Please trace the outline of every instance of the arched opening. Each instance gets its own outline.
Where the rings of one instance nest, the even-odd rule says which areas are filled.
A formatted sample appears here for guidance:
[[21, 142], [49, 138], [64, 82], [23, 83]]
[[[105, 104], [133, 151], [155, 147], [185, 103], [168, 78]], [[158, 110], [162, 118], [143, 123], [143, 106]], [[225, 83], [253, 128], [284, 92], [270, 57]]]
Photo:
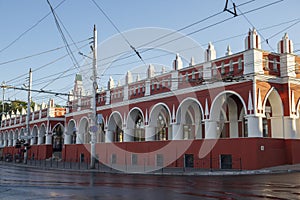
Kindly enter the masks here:
[[31, 146], [32, 145], [36, 145], [38, 142], [38, 127], [36, 126], [34, 126], [32, 132]]
[[283, 106], [281, 98], [278, 92], [273, 88], [267, 93], [263, 106], [264, 104], [264, 106], [262, 122], [263, 126], [263, 137], [282, 138], [284, 137], [283, 118]]
[[0, 137], [0, 146], [4, 146], [4, 137], [2, 136], [4, 136], [3, 132], [1, 132]]
[[127, 122], [127, 129], [130, 133], [131, 130], [133, 137], [133, 141], [145, 141], [145, 132], [144, 121], [143, 116], [140, 110], [138, 109], [133, 109], [129, 114]]
[[245, 117], [245, 105], [240, 96], [235, 93], [231, 92], [226, 92], [217, 96], [212, 105], [210, 119], [212, 123], [212, 127], [208, 133], [209, 137], [214, 138], [230, 138], [247, 137], [248, 133], [244, 130], [247, 124], [247, 121]]
[[122, 129], [122, 119], [120, 114], [116, 112], [110, 116], [108, 124], [108, 129], [106, 133], [106, 137], [108, 142], [123, 142], [124, 140], [124, 133]]
[[8, 146], [13, 146], [13, 133], [12, 129], [9, 133], [8, 138]]
[[19, 132], [18, 129], [16, 129], [13, 136], [13, 146], [17, 145], [16, 144], [16, 142], [18, 139]]
[[89, 143], [90, 141], [89, 124], [88, 119], [86, 118], [82, 118], [79, 124], [78, 135], [76, 137], [77, 141], [75, 142], [78, 144], [82, 144]]
[[69, 140], [71, 140], [67, 143], [72, 144], [76, 144], [76, 137], [77, 139], [76, 128], [75, 121], [71, 120], [70, 122], [69, 120], [67, 131], [67, 135], [71, 136], [70, 137]]
[[40, 130], [38, 138], [38, 144], [45, 144], [46, 142], [46, 128], [44, 124], [42, 124], [40, 128]]
[[150, 114], [150, 120], [149, 124], [153, 129], [154, 127], [155, 132], [154, 136], [154, 140], [167, 140], [172, 137], [169, 136], [170, 124], [170, 114], [166, 106], [165, 106], [161, 104], [154, 107], [154, 108]]
[[53, 129], [52, 134], [53, 132], [52, 137], [52, 142], [53, 152], [61, 152], [62, 150], [62, 149], [64, 142], [63, 132], [64, 128], [61, 124], [57, 124]]
[[6, 131], [4, 135], [4, 146], [8, 146], [8, 132]]
[[202, 116], [202, 109], [197, 101], [190, 99], [184, 101], [178, 108], [176, 121], [179, 126], [179, 132], [178, 130], [177, 134], [175, 130], [173, 130], [176, 139], [186, 139], [184, 140], [190, 139], [203, 138], [202, 129], [203, 131]]
[[25, 128], [22, 128], [19, 134], [19, 139], [22, 139], [20, 138], [24, 137], [25, 133]]

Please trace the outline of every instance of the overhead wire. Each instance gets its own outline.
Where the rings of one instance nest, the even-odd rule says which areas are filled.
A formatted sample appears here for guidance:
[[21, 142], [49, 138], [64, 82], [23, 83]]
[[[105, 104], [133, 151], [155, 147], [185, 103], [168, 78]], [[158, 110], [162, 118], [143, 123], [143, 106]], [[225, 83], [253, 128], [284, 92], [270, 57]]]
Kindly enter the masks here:
[[[65, 46], [60, 46], [62, 47], [59, 47], [52, 49], [44, 51], [37, 53], [22, 57], [9, 60], [5, 61], [0, 63], [0, 65], [4, 65], [15, 62], [19, 61], [24, 60], [38, 56], [49, 53], [65, 48]], [[87, 40], [84, 40], [70, 44], [71, 45], [73, 45], [81, 43], [86, 41], [89, 39], [85, 39]]]
[[[16, 39], [12, 41], [6, 46], [1, 49], [0, 52], [1, 53], [12, 46], [14, 44], [19, 40], [25, 35], [37, 26], [52, 13], [50, 12], [47, 14], [39, 20], [29, 28], [19, 35]], [[62, 0], [54, 9], [54, 10], [61, 6], [66, 0]]]
[[[206, 26], [181, 36], [175, 38], [170, 40], [156, 45], [150, 48], [140, 51], [140, 54], [157, 48], [175, 41], [179, 40], [183, 38], [197, 33], [205, 30], [212, 27], [216, 26], [232, 19], [236, 17], [233, 16], [222, 20]], [[251, 13], [257, 11], [276, 4], [284, 0], [277, 0], [277, 1], [269, 3], [259, 7], [249, 10], [243, 13], [246, 14]], [[133, 54], [117, 59], [117, 61], [126, 59], [134, 56], [134, 54]], [[112, 57], [114, 56], [111, 56], [100, 60], [101, 61]], [[123, 53], [120, 53], [116, 55], [115, 56], [120, 55]], [[110, 63], [105, 63], [108, 64]], [[141, 49], [141, 46], [140, 47]]]
[[[238, 7], [237, 9], [246, 20], [254, 29], [255, 27], [253, 23], [252, 23], [246, 15], [246, 13], [243, 13]], [[270, 48], [271, 48], [272, 51], [276, 51], [274, 49], [269, 43], [267, 39], [265, 39], [263, 35], [257, 31], [259, 35], [264, 39], [262, 40], [265, 40]], [[279, 2], [277, 3], [282, 2], [285, 0], [279, 0], [274, 3]], [[230, 1], [233, 3], [233, 0]]]
[[[252, 13], [254, 11], [265, 7], [268, 6], [268, 5], [266, 5], [261, 7], [251, 10]], [[269, 5], [272, 5], [281, 1], [276, 1], [278, 2], [274, 2], [270, 4]], [[198, 29], [197, 32], [201, 31], [203, 29]], [[196, 33], [194, 32], [188, 34], [191, 34], [189, 35]], [[251, 12], [249, 11], [245, 12], [247, 13]], [[216, 24], [222, 23], [224, 22], [220, 22]], [[226, 19], [226, 21], [227, 21], [227, 20]], [[209, 25], [209, 27], [210, 27], [210, 26]], [[172, 41], [171, 40], [171, 42], [172, 42]]]
[[52, 6], [49, 1], [50, 0], [47, 0], [47, 2], [51, 10], [52, 14], [53, 15], [56, 26], [65, 45], [66, 46], [66, 50], [68, 53], [74, 65], [74, 67], [78, 68], [80, 67], [77, 60], [72, 52], [72, 51], [64, 34], [61, 28], [57, 15], [54, 10]]
[[142, 62], [146, 65], [146, 64], [142, 57], [140, 53], [129, 41], [125, 36], [115, 24], [105, 12], [100, 6], [100, 5], [95, 2], [95, 0], [92, 0], [92, 1], [101, 12], [117, 31], [119, 33], [129, 46], [135, 53], [135, 55], [137, 55]]

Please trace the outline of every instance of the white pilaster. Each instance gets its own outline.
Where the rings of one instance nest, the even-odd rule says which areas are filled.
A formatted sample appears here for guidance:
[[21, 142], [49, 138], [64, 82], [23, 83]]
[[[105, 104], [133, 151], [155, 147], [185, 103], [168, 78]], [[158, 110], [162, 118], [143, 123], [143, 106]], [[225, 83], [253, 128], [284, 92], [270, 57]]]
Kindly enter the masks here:
[[38, 145], [44, 144], [43, 143], [43, 136], [39, 136], [38, 139]]
[[46, 137], [46, 144], [52, 144], [52, 134], [47, 134]]
[[146, 136], [145, 140], [148, 141], [154, 141], [155, 139], [155, 127], [147, 126], [145, 128], [145, 138]]
[[124, 142], [129, 142], [133, 141], [134, 133], [134, 129], [130, 129], [126, 128], [125, 130], [124, 137]]
[[208, 139], [216, 139], [218, 138], [218, 134], [219, 130], [217, 130], [217, 122], [215, 121], [205, 120], [205, 138]]
[[250, 74], [257, 73], [262, 74], [264, 73], [263, 68], [263, 62], [262, 57], [263, 59], [263, 55], [262, 51], [260, 51], [256, 49], [252, 49], [245, 51], [243, 55], [244, 59], [244, 73], [245, 75]]
[[248, 121], [248, 137], [262, 137], [263, 135], [263, 134], [262, 117], [258, 116], [250, 115], [252, 116], [246, 116], [246, 118]]
[[172, 139], [175, 140], [182, 140], [183, 138], [183, 133], [182, 124], [172, 124]]
[[113, 136], [114, 138], [113, 131], [107, 130], [105, 136], [105, 143], [109, 143], [113, 142]]
[[68, 133], [66, 131], [64, 134], [64, 144], [71, 144], [71, 138], [72, 138], [70, 134], [66, 134]]
[[284, 120], [284, 134], [285, 132], [284, 137], [286, 139], [296, 139], [297, 137], [297, 128], [296, 119], [294, 118], [289, 117], [285, 117]]

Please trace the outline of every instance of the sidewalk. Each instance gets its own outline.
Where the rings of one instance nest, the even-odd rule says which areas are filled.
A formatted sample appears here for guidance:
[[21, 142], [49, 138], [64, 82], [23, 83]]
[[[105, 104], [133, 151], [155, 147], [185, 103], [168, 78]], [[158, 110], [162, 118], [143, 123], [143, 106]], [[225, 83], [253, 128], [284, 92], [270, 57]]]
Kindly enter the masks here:
[[99, 165], [94, 169], [89, 169], [89, 165], [85, 163], [81, 163], [84, 165], [75, 165], [74, 163], [72, 168], [68, 167], [64, 164], [57, 162], [58, 163], [51, 163], [51, 166], [47, 163], [40, 165], [33, 165], [33, 163], [24, 164], [22, 163], [5, 162], [1, 161], [0, 164], [4, 165], [13, 166], [19, 167], [30, 168], [45, 170], [59, 170], [61, 171], [89, 173], [90, 172], [97, 173], [130, 174], [156, 175], [187, 176], [215, 176], [238, 175], [251, 175], [264, 174], [287, 173], [300, 172], [300, 164], [290, 165], [284, 165], [267, 168], [256, 170], [219, 170], [201, 169], [185, 168], [187, 169], [181, 168], [165, 168], [153, 171], [148, 172], [138, 171], [126, 167], [126, 170], [120, 171], [114, 169], [104, 165]]

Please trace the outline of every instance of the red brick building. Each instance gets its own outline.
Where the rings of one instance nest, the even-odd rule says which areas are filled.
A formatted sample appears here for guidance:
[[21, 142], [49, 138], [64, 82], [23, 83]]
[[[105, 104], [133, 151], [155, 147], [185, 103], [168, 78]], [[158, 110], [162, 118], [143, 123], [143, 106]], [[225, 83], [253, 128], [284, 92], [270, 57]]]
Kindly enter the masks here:
[[[300, 163], [300, 122], [299, 115], [300, 105], [299, 101], [300, 93], [300, 57], [293, 53], [293, 44], [286, 33], [278, 45], [278, 53], [268, 52], [261, 49], [260, 37], [255, 30], [250, 30], [245, 39], [245, 50], [234, 54], [228, 49], [224, 57], [216, 58], [216, 52], [211, 42], [206, 50], [204, 63], [196, 64], [192, 63], [184, 68], [179, 54], [173, 62], [173, 70], [155, 76], [155, 68], [150, 65], [145, 79], [133, 81], [131, 72], [126, 73], [126, 84], [115, 86], [112, 77], [108, 83], [108, 89], [97, 93], [97, 110], [98, 124], [96, 136], [96, 155], [100, 162], [121, 169], [125, 166], [148, 167], [153, 169], [160, 166], [174, 167], [256, 169], [278, 165]], [[61, 137], [64, 142], [64, 146], [61, 150], [63, 160], [79, 160], [80, 155], [90, 159], [91, 148], [90, 117], [91, 112], [90, 99], [82, 96], [83, 90], [81, 76], [77, 74], [72, 98], [70, 98], [66, 112], [60, 123], [64, 131]], [[1, 127], [1, 139], [3, 146], [13, 146], [14, 129], [5, 120], [6, 126]], [[42, 135], [49, 135], [48, 145], [53, 139], [53, 131], [46, 126], [38, 125], [40, 134], [42, 127], [52, 132], [38, 135], [38, 141], [42, 141]], [[33, 146], [41, 146], [43, 142], [31, 142]], [[52, 124], [52, 129], [58, 124]], [[34, 132], [33, 125], [31, 136]]]

